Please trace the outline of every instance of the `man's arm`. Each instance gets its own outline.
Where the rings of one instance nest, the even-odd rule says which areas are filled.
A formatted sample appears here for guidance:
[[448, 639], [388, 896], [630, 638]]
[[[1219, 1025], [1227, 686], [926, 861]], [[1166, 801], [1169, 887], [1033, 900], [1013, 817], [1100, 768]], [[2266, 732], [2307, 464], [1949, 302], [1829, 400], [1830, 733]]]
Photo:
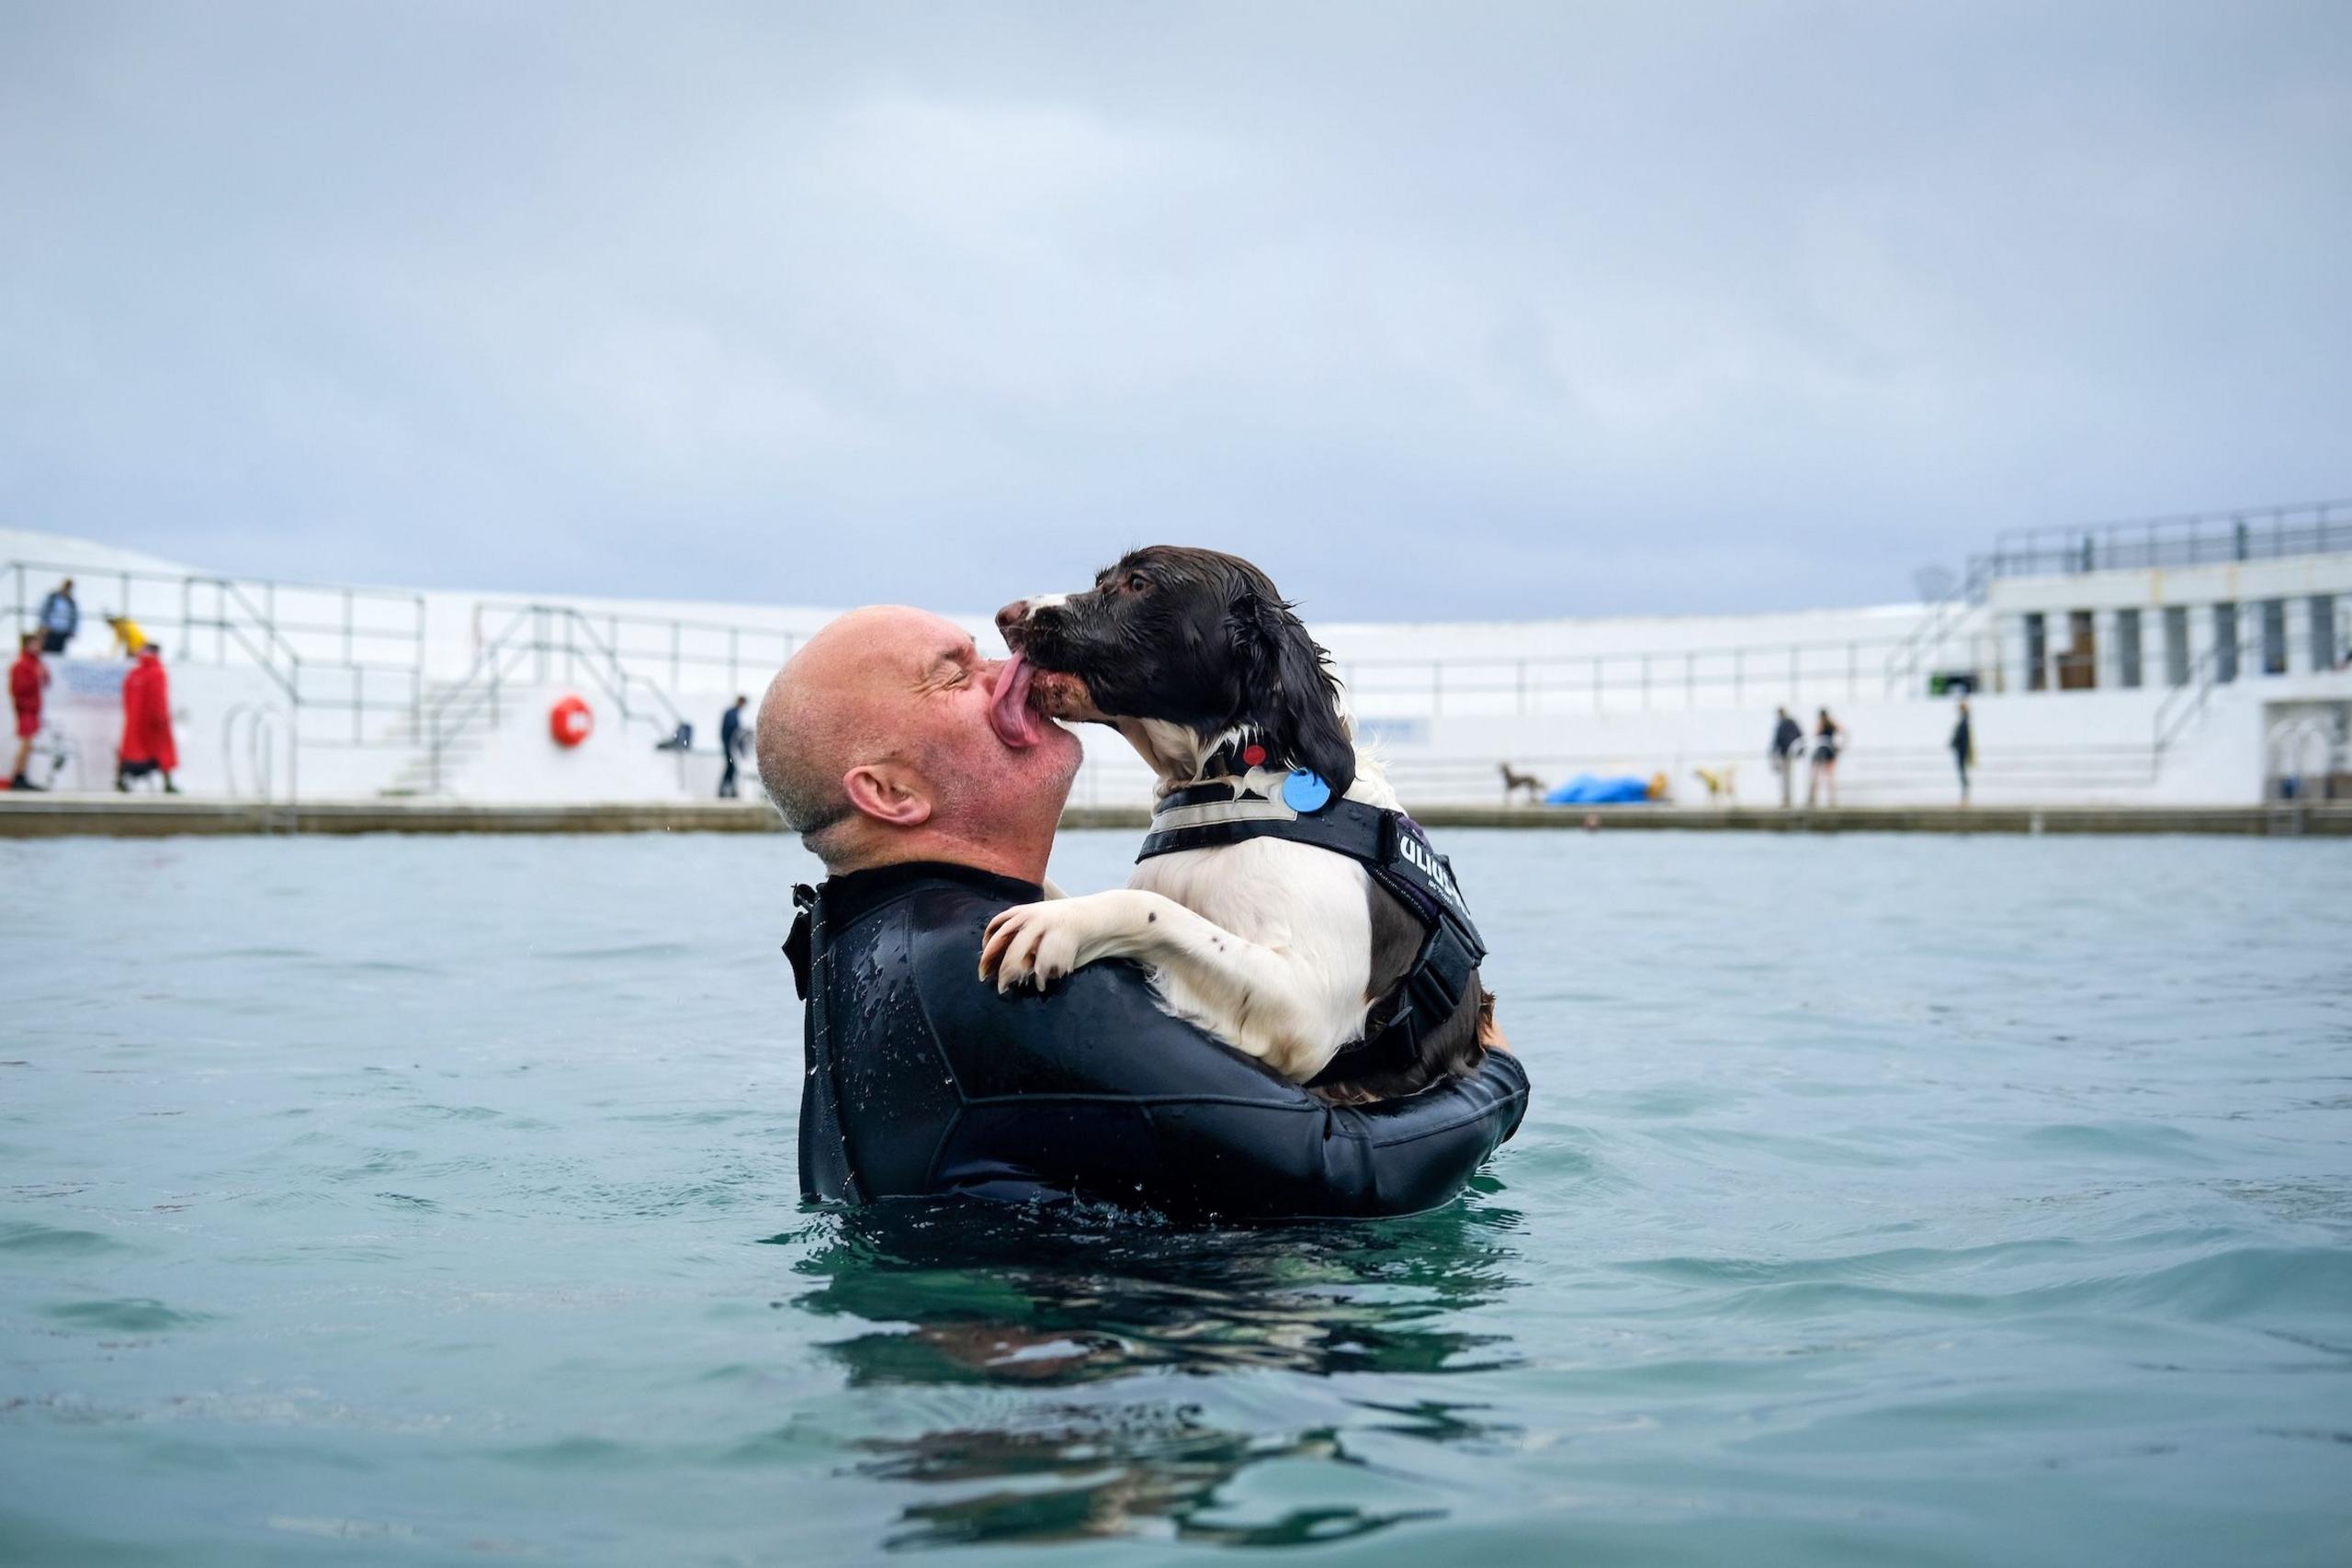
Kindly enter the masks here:
[[1158, 1009], [1144, 972], [1127, 962], [1108, 961], [1079, 970], [1050, 993], [1000, 996], [970, 963], [979, 932], [956, 922], [929, 933], [939, 960], [922, 964], [932, 1023], [967, 1102], [962, 1122], [941, 1159], [976, 1188], [1004, 1179], [1182, 1213], [1247, 1217], [1400, 1214], [1430, 1208], [1452, 1199], [1489, 1152], [1516, 1130], [1527, 1101], [1527, 1077], [1516, 1059], [1498, 1049], [1471, 1076], [1445, 1079], [1418, 1096], [1365, 1107], [1329, 1107], [1256, 1062]]

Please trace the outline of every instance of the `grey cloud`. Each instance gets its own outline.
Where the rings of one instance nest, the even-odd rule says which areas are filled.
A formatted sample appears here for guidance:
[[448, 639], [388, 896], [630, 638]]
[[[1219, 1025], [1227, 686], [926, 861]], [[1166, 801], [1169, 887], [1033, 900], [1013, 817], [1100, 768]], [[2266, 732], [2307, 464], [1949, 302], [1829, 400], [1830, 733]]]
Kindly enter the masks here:
[[1900, 597], [1919, 561], [1956, 558], [1996, 527], [2352, 490], [2340, 428], [2352, 394], [2352, 14], [2335, 5], [1986, 6], [1782, 6], [1636, 7], [10, 7], [0, 22], [0, 492], [11, 520], [268, 574], [572, 591], [982, 607], [1155, 538], [1249, 552], [1321, 615], [1355, 617], [1769, 607]]

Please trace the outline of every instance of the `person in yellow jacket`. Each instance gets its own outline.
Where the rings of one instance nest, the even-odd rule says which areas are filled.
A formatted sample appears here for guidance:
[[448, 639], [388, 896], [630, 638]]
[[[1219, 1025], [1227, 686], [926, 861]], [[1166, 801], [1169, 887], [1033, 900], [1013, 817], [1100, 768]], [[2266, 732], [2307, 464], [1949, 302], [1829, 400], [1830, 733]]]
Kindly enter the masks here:
[[127, 656], [135, 657], [149, 646], [150, 640], [140, 626], [127, 615], [109, 615], [104, 617], [114, 633], [114, 647], [118, 648]]

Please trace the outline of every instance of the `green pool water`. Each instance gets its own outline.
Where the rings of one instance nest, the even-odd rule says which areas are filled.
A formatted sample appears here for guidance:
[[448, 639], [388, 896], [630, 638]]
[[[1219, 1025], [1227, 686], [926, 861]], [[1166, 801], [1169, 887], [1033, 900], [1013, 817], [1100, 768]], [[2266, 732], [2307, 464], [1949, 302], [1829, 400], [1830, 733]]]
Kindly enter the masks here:
[[[794, 1184], [800, 1018], [777, 947], [805, 860], [780, 838], [692, 837], [0, 843], [9, 926], [0, 1010], [0, 1563], [836, 1562], [930, 1549], [979, 1561], [1125, 1563], [1248, 1550], [1320, 1562], [2344, 1563], [2352, 1537], [2352, 844], [2203, 840], [1454, 833], [1444, 836], [1495, 950], [1487, 973], [1536, 1086], [1527, 1122], [1458, 1204], [1403, 1222], [1189, 1234], [948, 1212], [873, 1220], [802, 1208]], [[1056, 875], [1079, 889], [1123, 880], [1132, 834], [1070, 837]]]

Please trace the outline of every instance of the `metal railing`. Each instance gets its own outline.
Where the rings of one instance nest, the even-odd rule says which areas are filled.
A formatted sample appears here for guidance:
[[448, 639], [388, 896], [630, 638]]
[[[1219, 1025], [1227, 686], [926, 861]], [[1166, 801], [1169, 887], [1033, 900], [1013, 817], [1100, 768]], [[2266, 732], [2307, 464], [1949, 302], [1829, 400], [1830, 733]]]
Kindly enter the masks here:
[[2352, 500], [2340, 499], [2243, 508], [2083, 525], [2012, 529], [1996, 535], [1993, 553], [1980, 560], [1989, 577], [2073, 575], [2095, 571], [2207, 565], [2352, 550]]
[[1988, 557], [1972, 561], [1970, 570], [1959, 587], [1930, 605], [1926, 615], [1911, 632], [1897, 642], [1885, 661], [1883, 694], [1890, 697], [1909, 697], [1928, 694], [1908, 689], [1916, 684], [1924, 669], [1951, 640], [1962, 636], [1966, 623], [1983, 603], [1993, 574]]
[[1549, 713], [1698, 708], [1718, 699], [1727, 704], [1858, 699], [1898, 637], [1854, 637], [1669, 649], [1614, 651], [1525, 657], [1333, 658], [1353, 711], [1366, 718], [1479, 715], [1524, 716]]
[[2183, 729], [2202, 711], [2216, 686], [2233, 683], [2246, 670], [2245, 656], [2248, 643], [2242, 623], [2235, 641], [2214, 641], [2192, 661], [2187, 679], [2171, 686], [2158, 705], [2152, 720], [2154, 751], [2159, 760]]
[[502, 716], [504, 688], [523, 677], [531, 685], [591, 683], [611, 703], [623, 723], [645, 723], [666, 739], [686, 721], [665, 690], [625, 666], [618, 649], [588, 615], [568, 605], [528, 604], [512, 606], [481, 643], [466, 675], [439, 691], [425, 707], [420, 739], [425, 750], [427, 788], [438, 795], [447, 784], [450, 750], [486, 725], [495, 728]]
[[[1730, 702], [1859, 697], [1892, 637], [1769, 641], [1690, 649], [1622, 650], [1522, 657], [1333, 658], [1358, 711], [1372, 717], [1481, 713], [1519, 715], [1617, 708], [1694, 706], [1719, 696]], [[598, 633], [599, 657], [667, 694], [695, 690], [698, 674], [734, 692], [756, 693], [805, 639], [805, 634], [769, 626], [543, 606]], [[522, 605], [483, 601], [473, 610], [477, 648], [497, 641]]]
[[[762, 687], [804, 640], [803, 634], [770, 626], [565, 607], [566, 611], [599, 631], [601, 644], [616, 665], [673, 693], [692, 689], [692, 677], [724, 673], [724, 686], [743, 693], [749, 683]], [[476, 645], [484, 644], [484, 629], [500, 613], [515, 607], [504, 602], [482, 602], [474, 605], [473, 619]]]
[[13, 559], [0, 569], [17, 628], [32, 629], [48, 592], [63, 578], [74, 581], [82, 625], [75, 637], [85, 647], [115, 640], [106, 616], [130, 618], [176, 662], [256, 668], [267, 675], [288, 700], [294, 747], [370, 747], [394, 743], [370, 729], [378, 716], [414, 713], [422, 694], [425, 623], [424, 596], [408, 592], [106, 567], [58, 560]]

